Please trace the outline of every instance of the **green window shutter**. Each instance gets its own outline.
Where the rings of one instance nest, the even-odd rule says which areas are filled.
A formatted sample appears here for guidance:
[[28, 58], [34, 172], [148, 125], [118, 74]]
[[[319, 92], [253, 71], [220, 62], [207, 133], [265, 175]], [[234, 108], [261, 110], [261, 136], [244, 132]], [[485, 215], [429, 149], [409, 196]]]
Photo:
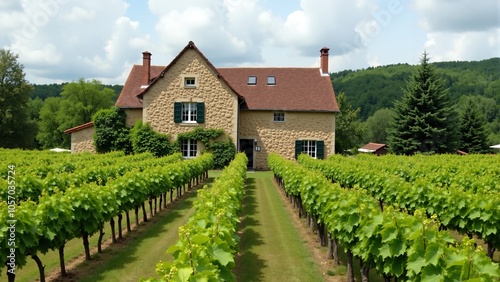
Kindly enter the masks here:
[[181, 123], [182, 121], [182, 103], [179, 102], [175, 102], [174, 105], [174, 122], [177, 123]]
[[324, 159], [324, 141], [321, 140], [316, 142], [317, 148], [317, 159]]
[[299, 158], [298, 157], [302, 152], [302, 140], [296, 140], [295, 143], [295, 159]]
[[197, 123], [204, 123], [205, 121], [205, 107], [204, 103], [197, 103]]

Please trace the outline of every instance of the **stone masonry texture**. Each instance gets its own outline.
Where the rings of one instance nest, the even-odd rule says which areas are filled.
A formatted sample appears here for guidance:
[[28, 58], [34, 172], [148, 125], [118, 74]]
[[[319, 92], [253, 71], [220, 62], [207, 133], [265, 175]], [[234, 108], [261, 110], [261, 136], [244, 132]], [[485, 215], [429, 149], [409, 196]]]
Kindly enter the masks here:
[[[154, 130], [163, 133], [170, 134], [172, 139], [176, 138], [177, 134], [188, 132], [194, 129], [193, 126], [200, 126], [204, 128], [212, 128], [223, 129], [235, 142], [237, 135], [238, 99], [236, 94], [223, 82], [209, 66], [203, 58], [195, 50], [189, 50], [166, 72], [164, 77], [159, 79], [155, 84], [151, 85], [149, 90], [145, 94], [143, 100], [143, 121], [148, 121]], [[174, 123], [174, 102], [205, 102], [205, 123], [197, 124], [190, 124]], [[184, 77], [195, 77], [196, 81], [196, 87], [192, 88], [184, 87]]]
[[257, 146], [261, 147], [261, 152], [254, 152], [254, 168], [258, 170], [263, 170], [268, 169], [267, 164], [267, 157], [269, 153], [274, 152], [288, 159], [293, 159], [295, 152], [295, 140], [323, 140], [325, 144], [325, 156], [333, 154], [334, 150], [335, 115], [331, 113], [297, 112], [285, 112], [285, 122], [273, 122], [274, 115], [272, 111], [240, 111], [239, 139], [257, 139]]
[[86, 152], [90, 152], [94, 153], [96, 152], [95, 147], [93, 143], [94, 127], [92, 126], [93, 127], [86, 128], [72, 133], [71, 136], [71, 152], [73, 153]]

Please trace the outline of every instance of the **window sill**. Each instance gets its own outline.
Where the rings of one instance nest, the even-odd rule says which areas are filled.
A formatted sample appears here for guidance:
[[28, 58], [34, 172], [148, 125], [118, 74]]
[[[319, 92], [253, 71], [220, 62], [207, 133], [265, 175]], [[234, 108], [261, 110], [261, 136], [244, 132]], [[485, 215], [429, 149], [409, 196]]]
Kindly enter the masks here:
[[191, 86], [187, 85], [184, 85], [184, 88], [187, 89], [195, 89], [198, 87], [195, 85]]
[[190, 127], [195, 127], [199, 125], [197, 122], [183, 122], [178, 124], [181, 126]]

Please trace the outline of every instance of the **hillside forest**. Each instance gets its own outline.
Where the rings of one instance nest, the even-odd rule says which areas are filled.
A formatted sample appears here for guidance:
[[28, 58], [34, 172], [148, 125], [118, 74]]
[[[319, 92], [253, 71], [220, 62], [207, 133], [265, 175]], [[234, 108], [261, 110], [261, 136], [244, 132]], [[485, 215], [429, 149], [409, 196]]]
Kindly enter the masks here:
[[[382, 132], [390, 117], [394, 102], [402, 98], [404, 89], [411, 75], [417, 71], [418, 66], [406, 64], [397, 64], [357, 70], [346, 70], [330, 74], [336, 94], [343, 93], [346, 101], [352, 109], [358, 109], [360, 126], [365, 129], [361, 143], [372, 142], [386, 143], [386, 135]], [[500, 144], [500, 58], [492, 58], [487, 60], [477, 61], [460, 61], [431, 63], [439, 77], [443, 79], [451, 102], [455, 107], [460, 116], [470, 100], [474, 101], [480, 113], [484, 118], [485, 129], [489, 145]]]

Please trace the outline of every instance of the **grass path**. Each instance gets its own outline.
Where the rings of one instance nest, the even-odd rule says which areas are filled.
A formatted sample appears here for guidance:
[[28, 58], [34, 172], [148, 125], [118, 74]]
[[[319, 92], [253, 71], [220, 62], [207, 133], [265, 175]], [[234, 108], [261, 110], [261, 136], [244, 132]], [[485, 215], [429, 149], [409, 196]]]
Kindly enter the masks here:
[[125, 243], [120, 246], [115, 246], [99, 259], [101, 263], [88, 265], [85, 263], [81, 266], [78, 272], [82, 273], [78, 281], [139, 281], [141, 278], [158, 277], [155, 272], [156, 264], [161, 260], [172, 260], [171, 255], [164, 254], [168, 247], [176, 242], [178, 238], [178, 228], [187, 222], [188, 218], [194, 213], [193, 202], [196, 197], [196, 191], [185, 195], [179, 204], [152, 218], [149, 228], [139, 229], [132, 233]]
[[243, 210], [243, 216], [241, 224], [240, 256], [237, 261], [236, 274], [240, 282], [253, 281], [322, 281], [323, 279], [315, 261], [305, 246], [284, 205], [273, 183], [272, 172], [256, 172], [247, 174], [247, 184]]

